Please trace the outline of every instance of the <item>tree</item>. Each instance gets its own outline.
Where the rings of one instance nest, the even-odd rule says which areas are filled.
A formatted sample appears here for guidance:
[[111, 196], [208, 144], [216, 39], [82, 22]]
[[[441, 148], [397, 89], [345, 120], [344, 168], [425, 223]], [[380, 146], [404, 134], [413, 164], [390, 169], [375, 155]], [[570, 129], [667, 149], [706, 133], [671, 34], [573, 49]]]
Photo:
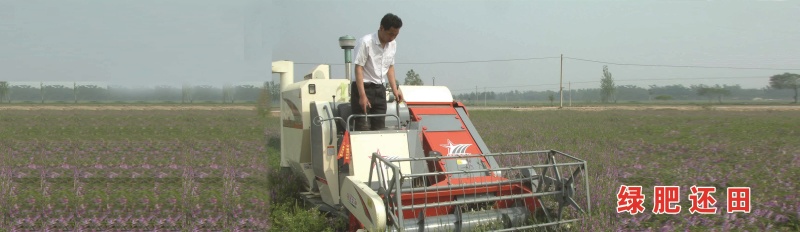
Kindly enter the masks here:
[[[0, 103], [2, 103], [4, 99], [6, 99], [9, 94], [9, 85], [7, 81], [0, 81]], [[10, 104], [10, 100], [9, 98], [9, 102]]]
[[215, 102], [222, 98], [221, 91], [213, 86], [209, 85], [199, 85], [191, 88], [191, 96], [192, 102], [196, 100], [202, 102]]
[[281, 98], [281, 92], [280, 85], [275, 83], [274, 81], [270, 81], [269, 84], [270, 88], [269, 86], [270, 99], [271, 99], [273, 103], [278, 102], [280, 102]]
[[222, 103], [226, 103], [230, 102], [233, 103], [232, 92], [232, 88], [230, 84], [227, 83], [223, 85], [222, 92], [223, 92], [222, 94], [223, 96]]
[[268, 117], [270, 114], [271, 108], [270, 83], [268, 82], [264, 82], [263, 86], [260, 90], [260, 92], [257, 101], [257, 112], [259, 116], [264, 117]]
[[74, 103], [77, 103], [78, 101], [78, 86], [75, 81], [74, 83], [73, 81], [73, 91]]
[[167, 102], [172, 101], [177, 101], [177, 99], [181, 98], [181, 94], [178, 88], [172, 86], [166, 85], [159, 85], [154, 87], [153, 96], [156, 100]]
[[800, 86], [800, 74], [785, 73], [783, 74], [773, 75], [770, 79], [770, 87], [777, 89], [794, 89], [794, 103], [797, 104], [798, 102], [798, 89]]
[[78, 101], [84, 100], [82, 101], [97, 101], [106, 100], [106, 96], [105, 96], [107, 91], [103, 88], [99, 86], [95, 85], [79, 85], [78, 84], [77, 89], [78, 94], [79, 92]]
[[41, 98], [41, 102], [43, 105], [45, 98], [45, 91], [44, 87], [43, 82], [40, 82], [40, 88]]
[[672, 100], [672, 97], [669, 95], [660, 95], [654, 98], [657, 100], [663, 101]]
[[706, 96], [709, 97], [710, 102], [712, 98], [716, 96], [717, 97], [720, 104], [722, 104], [722, 96], [729, 96], [731, 92], [730, 91], [730, 90], [724, 88], [717, 85], [715, 87], [711, 87], [703, 85], [698, 85], [700, 86], [693, 86], [696, 90], [698, 95], [702, 96]]
[[188, 83], [184, 83], [181, 90], [182, 94], [182, 98], [181, 103], [192, 102], [193, 100], [191, 91], [190, 86]]
[[424, 85], [423, 81], [422, 80], [419, 75], [420, 74], [415, 73], [413, 69], [412, 69], [407, 72], [405, 80], [404, 85]]
[[553, 105], [554, 99], [554, 95], [552, 92], [550, 95], [549, 93], [548, 99], [550, 100], [551, 104], [552, 107]]
[[613, 80], [612, 75], [608, 70], [607, 66], [604, 65], [603, 70], [603, 77], [601, 80], [601, 102], [606, 103], [610, 100], [615, 91], [614, 81]]
[[74, 96], [72, 95], [74, 94], [72, 88], [68, 88], [67, 86], [61, 85], [43, 85], [43, 99], [59, 102], [65, 102], [73, 100]]

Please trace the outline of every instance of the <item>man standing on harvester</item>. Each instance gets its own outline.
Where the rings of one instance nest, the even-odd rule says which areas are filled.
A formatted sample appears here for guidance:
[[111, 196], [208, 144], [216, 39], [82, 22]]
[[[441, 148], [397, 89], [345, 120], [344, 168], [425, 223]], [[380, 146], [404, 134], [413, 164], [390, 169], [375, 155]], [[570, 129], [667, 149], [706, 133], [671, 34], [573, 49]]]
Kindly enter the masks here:
[[[355, 80], [351, 84], [350, 90], [352, 114], [385, 114], [387, 109], [386, 92], [385, 84], [388, 78], [388, 85], [392, 88], [396, 101], [403, 102], [403, 96], [396, 83], [394, 66], [396, 50], [396, 38], [402, 25], [401, 18], [388, 12], [381, 20], [379, 30], [375, 33], [366, 35], [358, 39], [354, 49], [355, 65]], [[384, 129], [385, 125], [384, 117], [370, 117], [355, 119], [355, 130], [359, 131]]]

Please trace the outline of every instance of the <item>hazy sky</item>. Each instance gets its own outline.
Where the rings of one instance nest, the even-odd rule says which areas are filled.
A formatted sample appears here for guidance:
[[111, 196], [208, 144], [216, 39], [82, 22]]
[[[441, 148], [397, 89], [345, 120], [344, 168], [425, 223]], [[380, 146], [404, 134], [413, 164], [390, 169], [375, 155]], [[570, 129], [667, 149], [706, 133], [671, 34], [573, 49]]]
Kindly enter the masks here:
[[[443, 64], [412, 64], [408, 63], [516, 59], [559, 56], [620, 63], [774, 68], [783, 70], [716, 69], [608, 65], [618, 85], [715, 84], [739, 84], [746, 88], [759, 88], [767, 85], [769, 75], [786, 72], [800, 72], [800, 1], [432, 1], [330, 1], [198, 0], [170, 1], [138, 0], [134, 1], [0, 0], [0, 78], [14, 82], [86, 82], [93, 81], [126, 84], [178, 84], [188, 81], [194, 84], [251, 83], [279, 79], [269, 72], [272, 60], [333, 64], [333, 78], [344, 78], [343, 52], [338, 45], [338, 37], [345, 35], [359, 36], [377, 31], [381, 17], [389, 11], [398, 15], [405, 21], [398, 37], [397, 77], [402, 80], [409, 69], [414, 69], [428, 85], [435, 76], [437, 85], [447, 85], [455, 93], [473, 91], [477, 87], [495, 91], [520, 90], [557, 90], [559, 81], [559, 59]], [[571, 81], [573, 89], [599, 87], [603, 64], [564, 58], [564, 88]], [[295, 79], [299, 80], [315, 66], [300, 64], [295, 66]]]
[[0, 79], [16, 82], [43, 82], [67, 81], [71, 87], [73, 81], [130, 85], [135, 84], [149, 85], [162, 84], [179, 85], [185, 81], [195, 84], [221, 84], [225, 82], [262, 82], [271, 77], [271, 40], [267, 40], [268, 25], [271, 21], [269, 3], [265, 1], [249, 0], [184, 0], [180, 1], [144, 0], [127, 1], [123, 0], [24, 0], [14, 1], [0, 0]]
[[[437, 85], [447, 85], [455, 92], [474, 91], [475, 86], [503, 92], [511, 89], [558, 90], [560, 59], [478, 63], [442, 64], [401, 64], [423, 62], [511, 59], [560, 56], [623, 63], [717, 66], [791, 68], [800, 70], [800, 2], [726, 1], [412, 1], [364, 1], [341, 3], [314, 1], [283, 1], [274, 3], [281, 19], [278, 39], [272, 57], [277, 60], [285, 59], [300, 62], [314, 62], [343, 63], [342, 51], [337, 44], [337, 37], [348, 34], [358, 37], [376, 31], [383, 13], [392, 12], [403, 18], [404, 25], [398, 37], [397, 74], [400, 79], [412, 68], [429, 84], [435, 76]], [[667, 68], [608, 65], [618, 85], [630, 84], [644, 86], [652, 84], [739, 84], [745, 87], [759, 88], [767, 85], [769, 75], [793, 70], [756, 70]], [[573, 88], [597, 88], [602, 74], [602, 64], [564, 59], [564, 88], [571, 80]], [[313, 65], [297, 65], [295, 69], [304, 74], [312, 69]], [[344, 77], [342, 66], [336, 66], [334, 76]], [[644, 79], [677, 79], [683, 79], [634, 81]]]

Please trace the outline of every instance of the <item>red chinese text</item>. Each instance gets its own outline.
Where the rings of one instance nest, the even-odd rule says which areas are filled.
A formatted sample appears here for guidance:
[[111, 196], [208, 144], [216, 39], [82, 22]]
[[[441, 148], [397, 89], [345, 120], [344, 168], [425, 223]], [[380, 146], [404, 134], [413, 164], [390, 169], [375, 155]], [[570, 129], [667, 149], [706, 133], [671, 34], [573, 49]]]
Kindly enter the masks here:
[[622, 185], [619, 190], [617, 195], [618, 201], [617, 213], [628, 212], [632, 215], [642, 212], [644, 212], [645, 209], [643, 205], [645, 197], [642, 193], [642, 186], [630, 186]]
[[751, 206], [750, 203], [750, 187], [727, 187], [727, 213], [740, 212], [750, 213]]
[[681, 206], [677, 205], [673, 206], [671, 205], [679, 203], [679, 186], [654, 186], [654, 205], [653, 214], [678, 214], [681, 210]]
[[689, 208], [690, 213], [715, 214], [718, 209], [712, 205], [716, 204], [716, 199], [710, 194], [716, 191], [716, 187], [699, 187], [693, 186], [689, 189], [691, 190], [691, 194], [689, 198], [692, 202], [692, 207]]

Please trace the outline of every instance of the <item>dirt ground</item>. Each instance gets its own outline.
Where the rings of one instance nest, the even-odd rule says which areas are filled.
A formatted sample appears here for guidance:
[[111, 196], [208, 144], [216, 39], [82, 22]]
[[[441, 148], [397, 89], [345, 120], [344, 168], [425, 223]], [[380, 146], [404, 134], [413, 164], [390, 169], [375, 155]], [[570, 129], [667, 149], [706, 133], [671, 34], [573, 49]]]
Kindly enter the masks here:
[[[239, 105], [237, 106], [176, 106], [154, 105], [51, 105], [0, 105], [0, 111], [5, 110], [90, 110], [94, 111], [101, 110], [116, 110], [120, 111], [129, 110], [255, 110], [254, 106]], [[702, 110], [737, 111], [800, 111], [800, 105], [733, 105], [707, 106], [692, 106], [688, 105], [666, 106], [653, 105], [649, 106], [593, 106], [571, 107], [565, 107], [561, 110], [593, 111], [612, 110]], [[502, 110], [533, 111], [558, 110], [558, 107], [496, 107], [468, 106], [468, 110]], [[279, 112], [273, 111], [274, 114]]]

